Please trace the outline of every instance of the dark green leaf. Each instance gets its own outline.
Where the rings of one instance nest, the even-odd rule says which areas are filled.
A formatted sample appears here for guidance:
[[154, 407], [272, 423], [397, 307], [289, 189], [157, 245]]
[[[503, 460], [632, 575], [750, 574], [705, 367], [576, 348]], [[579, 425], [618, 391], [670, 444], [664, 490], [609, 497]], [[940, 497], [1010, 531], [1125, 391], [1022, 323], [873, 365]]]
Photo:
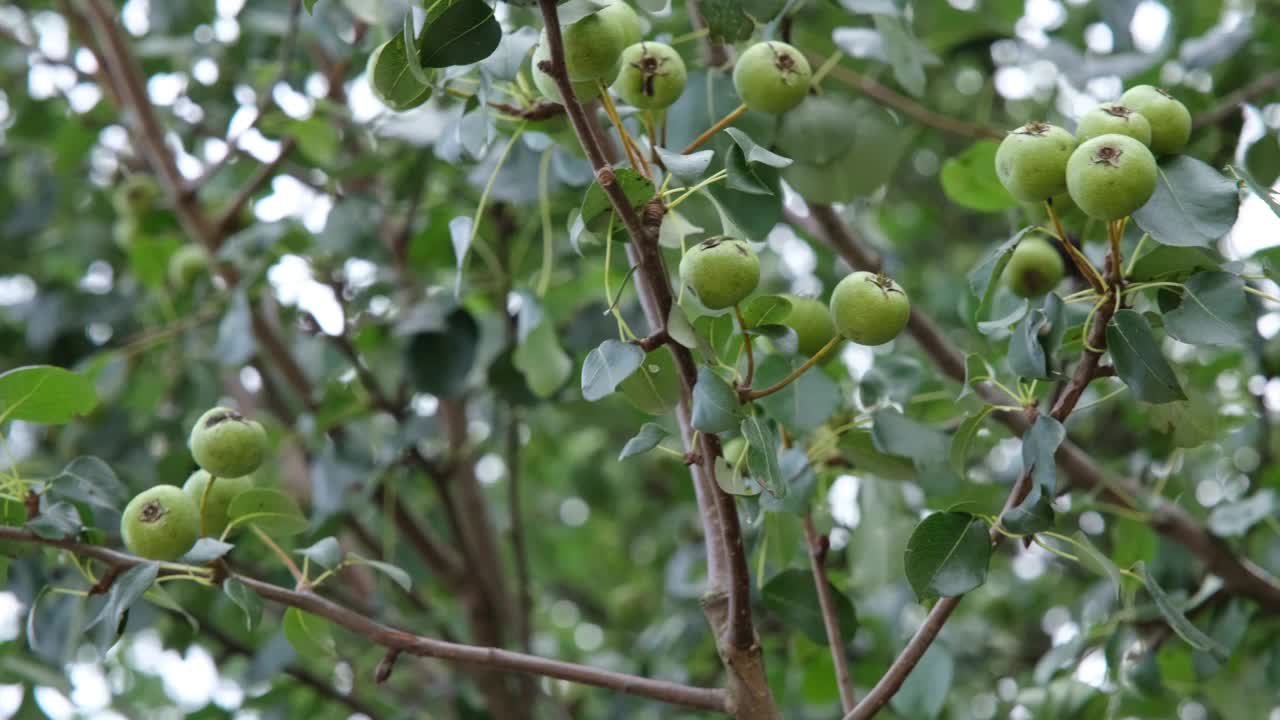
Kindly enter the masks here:
[[698, 378], [693, 393], [692, 424], [695, 429], [708, 433], [718, 433], [736, 429], [739, 424], [739, 403], [737, 394], [729, 384], [707, 366], [700, 366], [698, 373]]
[[110, 466], [97, 457], [85, 456], [72, 460], [50, 484], [51, 492], [60, 498], [117, 511], [121, 510], [129, 498], [128, 490], [120, 481]]
[[1221, 660], [1226, 660], [1229, 654], [1219, 643], [1206, 635], [1186, 617], [1182, 610], [1157, 582], [1143, 562], [1138, 562], [1133, 568], [1143, 579], [1145, 587], [1169, 626], [1180, 637], [1195, 649], [1211, 653]]
[[1238, 191], [1234, 182], [1202, 161], [1188, 155], [1177, 155], [1161, 160], [1156, 190], [1150, 200], [1132, 215], [1137, 224], [1157, 241], [1166, 245], [1208, 247], [1225, 235], [1235, 222], [1239, 206]]
[[760, 416], [752, 415], [742, 419], [741, 432], [749, 445], [747, 460], [752, 477], [767, 491], [778, 499], [786, 497], [789, 488], [780, 466], [778, 457], [779, 443], [778, 432]]
[[943, 163], [940, 178], [944, 192], [951, 201], [964, 207], [982, 212], [994, 212], [1014, 207], [1019, 203], [1009, 194], [995, 173], [995, 154], [998, 144], [995, 140], [985, 139], [976, 142], [964, 151]]
[[908, 459], [889, 454], [878, 450], [871, 432], [858, 430], [841, 435], [839, 447], [852, 464], [855, 471], [869, 474], [889, 480], [913, 480], [916, 476], [914, 464]]
[[966, 417], [961, 423], [952, 437], [950, 448], [949, 457], [952, 470], [958, 475], [964, 476], [967, 470], [969, 452], [973, 442], [981, 430], [984, 422], [995, 408], [989, 405], [984, 407], [977, 413]]
[[[815, 643], [825, 646], [828, 642], [813, 573], [796, 569], [781, 572], [767, 582], [761, 591], [761, 598], [766, 609], [777, 617], [786, 627], [798, 630]], [[836, 620], [844, 643], [848, 644], [857, 633], [858, 621], [855, 609], [847, 596], [827, 581], [836, 609]]]
[[638, 434], [630, 439], [623, 448], [618, 459], [623, 460], [629, 457], [647, 452], [655, 448], [668, 434], [665, 428], [655, 423], [645, 423], [641, 428]]
[[987, 523], [980, 518], [965, 512], [938, 512], [930, 515], [918, 524], [908, 542], [905, 554], [905, 566], [907, 577], [919, 599], [923, 601], [937, 597], [948, 597], [962, 595], [982, 585], [985, 580], [992, 549]]
[[323, 658], [336, 656], [336, 648], [330, 623], [325, 619], [290, 606], [285, 612], [282, 625], [285, 637], [301, 658]]
[[1243, 280], [1235, 275], [1222, 272], [1201, 272], [1191, 277], [1185, 286], [1181, 306], [1164, 314], [1164, 327], [1169, 335], [1185, 343], [1196, 345], [1211, 345], [1223, 347], [1241, 347], [1253, 332], [1253, 321], [1245, 296]]
[[157, 579], [159, 571], [159, 563], [149, 562], [133, 567], [120, 574], [112, 584], [107, 597], [107, 601], [99, 613], [86, 627], [85, 631], [104, 621], [108, 623], [108, 627], [117, 638], [124, 630], [123, 624], [130, 607], [142, 597]]
[[464, 390], [466, 381], [475, 361], [480, 331], [477, 323], [470, 313], [461, 308], [455, 308], [445, 316], [442, 329], [416, 333], [410, 338], [407, 346], [405, 360], [410, 377], [416, 390], [445, 398], [457, 397]]
[[959, 483], [959, 479], [950, 467], [950, 439], [943, 433], [906, 417], [896, 410], [887, 409], [874, 412], [872, 434], [877, 450], [888, 454], [911, 459], [915, 469], [917, 482], [931, 495], [945, 495], [955, 490]]
[[670, 352], [664, 348], [658, 348], [648, 353], [638, 369], [619, 384], [618, 389], [633, 405], [642, 411], [655, 416], [666, 415], [673, 410], [680, 399], [682, 388], [674, 360]]
[[496, 50], [502, 38], [502, 30], [494, 15], [494, 9], [482, 0], [454, 0], [438, 15], [429, 19], [420, 34], [418, 43], [422, 67], [441, 68], [476, 63], [486, 58]]
[[1117, 312], [1106, 330], [1108, 349], [1112, 356], [1119, 376], [1139, 400], [1152, 403], [1163, 403], [1187, 399], [1177, 378], [1163, 356], [1146, 319], [1136, 311], [1125, 309]]
[[638, 369], [645, 360], [645, 352], [636, 345], [616, 340], [607, 340], [589, 353], [582, 365], [581, 386], [584, 399], [592, 402], [597, 401], [614, 392], [618, 385]]
[[[822, 370], [815, 368], [806, 372], [779, 391], [756, 401], [769, 415], [791, 431], [801, 433], [813, 430], [825, 423], [836, 411], [840, 403], [840, 389]], [[754, 384], [758, 388], [769, 387], [781, 380], [804, 363], [804, 359], [794, 356], [768, 355], [758, 366]]]
[[378, 47], [369, 58], [367, 72], [370, 86], [377, 98], [390, 109], [401, 112], [420, 106], [428, 100], [432, 93], [432, 87], [418, 81], [408, 67], [408, 57], [402, 34], [397, 34]]
[[285, 536], [294, 535], [304, 532], [308, 526], [308, 521], [302, 514], [293, 498], [279, 491], [266, 488], [255, 488], [239, 493], [231, 502], [228, 509], [229, 524], [236, 526], [251, 524], [272, 536]]
[[52, 539], [64, 539], [73, 537], [78, 534], [82, 526], [79, 514], [74, 506], [67, 502], [58, 501], [42, 508], [39, 514], [26, 525], [41, 538]]
[[981, 262], [972, 269], [967, 277], [973, 294], [979, 299], [979, 304], [975, 312], [975, 319], [981, 320], [987, 313], [1005, 268], [1014, 249], [1025, 235], [1036, 228], [1030, 227], [1023, 229], [988, 253]]
[[410, 591], [412, 587], [412, 581], [408, 573], [398, 566], [385, 562], [368, 559], [353, 552], [348, 554], [347, 558], [349, 562], [370, 567], [386, 575], [406, 592]]
[[1164, 281], [1169, 282], [1181, 282], [1197, 272], [1218, 270], [1222, 262], [1216, 253], [1210, 249], [1194, 247], [1182, 247], [1163, 245], [1157, 245], [1150, 251], [1139, 257], [1128, 276], [1132, 282]]
[[97, 398], [95, 388], [91, 382], [80, 374], [54, 366], [41, 365], [21, 367], [0, 374], [0, 424], [6, 420], [18, 420], [51, 425], [65, 424], [77, 416], [87, 415], [97, 406]]

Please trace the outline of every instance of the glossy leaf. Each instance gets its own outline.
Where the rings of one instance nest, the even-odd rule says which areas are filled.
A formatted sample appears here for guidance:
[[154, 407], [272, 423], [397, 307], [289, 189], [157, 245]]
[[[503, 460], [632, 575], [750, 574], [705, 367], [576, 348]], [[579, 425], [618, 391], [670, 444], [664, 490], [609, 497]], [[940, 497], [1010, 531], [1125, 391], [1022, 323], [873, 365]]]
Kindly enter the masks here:
[[695, 429], [709, 433], [719, 433], [738, 428], [740, 410], [737, 394], [723, 379], [708, 367], [702, 366], [698, 372], [698, 379], [693, 391], [692, 424]]
[[926, 517], [913, 532], [906, 548], [905, 563], [907, 577], [918, 598], [922, 601], [937, 597], [950, 597], [964, 594], [982, 585], [985, 581], [992, 550], [988, 524], [980, 518], [965, 512], [939, 512]]
[[0, 374], [0, 422], [7, 420], [22, 420], [42, 424], [57, 425], [66, 423], [78, 416], [86, 415], [97, 406], [97, 395], [94, 387], [83, 375], [61, 368], [45, 365], [21, 367]]
[[1175, 155], [1160, 162], [1155, 193], [1147, 203], [1132, 215], [1137, 224], [1157, 241], [1165, 245], [1208, 247], [1222, 237], [1235, 224], [1239, 202], [1235, 183], [1202, 161], [1188, 155]]
[[627, 441], [618, 458], [620, 460], [624, 460], [630, 457], [647, 452], [655, 448], [668, 434], [665, 428], [655, 423], [650, 422], [644, 424], [636, 435]]
[[615, 340], [607, 340], [588, 354], [582, 366], [581, 387], [584, 399], [594, 402], [612, 394], [618, 385], [638, 369], [644, 361], [645, 352], [636, 345]]
[[239, 526], [251, 523], [271, 536], [288, 536], [304, 532], [310, 524], [302, 514], [293, 498], [276, 490], [265, 488], [254, 488], [240, 493], [231, 502], [228, 509], [228, 517], [231, 525]]
[[1147, 320], [1135, 311], [1125, 309], [1116, 313], [1106, 331], [1108, 348], [1113, 358], [1119, 376], [1138, 399], [1153, 403], [1163, 403], [1187, 399], [1179, 382], [1157, 345]]

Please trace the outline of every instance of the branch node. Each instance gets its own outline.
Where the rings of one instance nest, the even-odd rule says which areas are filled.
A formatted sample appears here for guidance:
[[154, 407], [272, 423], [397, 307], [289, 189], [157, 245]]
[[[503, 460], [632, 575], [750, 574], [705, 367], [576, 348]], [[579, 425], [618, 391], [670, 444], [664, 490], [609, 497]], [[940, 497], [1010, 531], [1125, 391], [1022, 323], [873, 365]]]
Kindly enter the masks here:
[[702, 461], [702, 455], [696, 452], [688, 452], [684, 454], [683, 461], [684, 465], [692, 466], [700, 464]]
[[374, 680], [378, 684], [382, 684], [388, 680], [394, 668], [396, 662], [402, 651], [393, 647], [387, 651], [383, 658], [378, 664], [375, 670]]

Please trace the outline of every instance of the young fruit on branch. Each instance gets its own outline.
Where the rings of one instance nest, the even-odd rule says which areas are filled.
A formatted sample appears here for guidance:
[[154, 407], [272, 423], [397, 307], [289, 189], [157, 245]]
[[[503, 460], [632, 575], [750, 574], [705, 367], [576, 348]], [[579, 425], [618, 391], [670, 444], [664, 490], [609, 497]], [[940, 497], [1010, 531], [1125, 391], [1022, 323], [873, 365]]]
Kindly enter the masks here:
[[999, 180], [1014, 197], [1024, 202], [1041, 202], [1066, 190], [1066, 164], [1076, 146], [1076, 138], [1064, 129], [1044, 122], [1032, 122], [1010, 132], [998, 147], [995, 160], [996, 170]]
[[[241, 477], [217, 477], [209, 491], [203, 512], [204, 516], [204, 527], [210, 537], [219, 537], [225, 529], [229, 519], [228, 512], [232, 500], [241, 493], [254, 487], [254, 478], [250, 475]], [[182, 489], [195, 504], [199, 514], [201, 501], [212, 476], [205, 470], [197, 470], [189, 476]]]
[[1154, 192], [1157, 178], [1157, 167], [1151, 151], [1139, 141], [1127, 136], [1112, 134], [1097, 137], [1081, 144], [1072, 155], [1067, 166], [1068, 193], [1085, 214], [1096, 219], [1108, 221], [1124, 218], [1143, 206]]
[[609, 5], [598, 11], [598, 15], [618, 28], [622, 36], [622, 47], [630, 46], [641, 41], [643, 37], [643, 27], [639, 16], [631, 6], [623, 0], [612, 0]]
[[153, 487], [140, 493], [129, 502], [121, 517], [121, 533], [124, 544], [131, 553], [147, 559], [161, 561], [174, 561], [191, 549], [197, 538], [199, 523], [197, 508], [187, 493], [175, 486], [163, 485]]
[[835, 328], [828, 307], [816, 299], [797, 296], [786, 296], [791, 304], [791, 309], [783, 324], [796, 332], [798, 344], [798, 354], [811, 357], [827, 344], [835, 335]]
[[680, 277], [685, 284], [708, 309], [717, 310], [732, 307], [750, 295], [758, 285], [760, 270], [759, 258], [748, 243], [728, 236], [716, 236], [708, 239], [688, 250], [680, 264]]
[[[607, 83], [613, 79], [619, 57], [626, 46], [624, 32], [617, 17], [604, 15], [602, 11], [587, 16], [570, 25], [561, 28], [564, 48], [564, 57], [568, 76], [571, 81], [577, 82], [601, 80]], [[539, 40], [539, 47], [550, 48], [545, 29]]]
[[1179, 153], [1185, 148], [1190, 136], [1192, 118], [1186, 106], [1164, 90], [1150, 85], [1139, 85], [1128, 90], [1120, 97], [1120, 103], [1145, 117], [1151, 128], [1150, 150], [1157, 155], [1166, 155]]
[[[531, 74], [535, 85], [542, 95], [552, 102], [563, 104], [563, 99], [553, 76], [541, 69], [541, 64], [545, 61], [550, 61], [550, 51], [544, 36], [533, 52], [531, 66]], [[595, 99], [599, 94], [599, 84], [595, 79], [572, 83], [575, 95], [580, 102], [588, 102]]]
[[1064, 275], [1065, 265], [1061, 255], [1052, 243], [1039, 236], [1030, 236], [1020, 241], [1010, 257], [1004, 276], [1009, 287], [1018, 296], [1028, 298], [1041, 296], [1053, 289], [1061, 280]]
[[217, 478], [240, 478], [250, 474], [259, 468], [265, 454], [267, 438], [262, 425], [255, 421], [247, 420], [235, 410], [223, 407], [216, 407], [203, 414], [192, 429], [189, 440], [189, 447], [198, 465]]
[[799, 105], [808, 94], [812, 73], [809, 63], [801, 52], [789, 44], [775, 41], [757, 43], [742, 53], [735, 66], [733, 77], [736, 90], [743, 104], [753, 111], [775, 114], [782, 114]]
[[171, 287], [180, 290], [188, 287], [209, 268], [209, 255], [203, 247], [193, 244], [187, 244], [178, 248], [170, 257], [167, 270], [167, 274]]
[[830, 311], [836, 330], [843, 336], [856, 343], [873, 346], [887, 343], [895, 338], [906, 327], [910, 313], [910, 304], [907, 294], [896, 282], [885, 276], [859, 270], [843, 278], [833, 290], [830, 302]]
[[1115, 103], [1104, 103], [1086, 113], [1080, 120], [1076, 132], [1077, 141], [1082, 142], [1106, 134], [1117, 134], [1129, 136], [1150, 147], [1153, 128], [1143, 115], [1121, 104]]
[[612, 88], [625, 102], [637, 108], [653, 110], [665, 109], [674, 103], [683, 93], [687, 80], [686, 66], [679, 54], [671, 46], [653, 42], [640, 42], [625, 49], [621, 57], [621, 70]]

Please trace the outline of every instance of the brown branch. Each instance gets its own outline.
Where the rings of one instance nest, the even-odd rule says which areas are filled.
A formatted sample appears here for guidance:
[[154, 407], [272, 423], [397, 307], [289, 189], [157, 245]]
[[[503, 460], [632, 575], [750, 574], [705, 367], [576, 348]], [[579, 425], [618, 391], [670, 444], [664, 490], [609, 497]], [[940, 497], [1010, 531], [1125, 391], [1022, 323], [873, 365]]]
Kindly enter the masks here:
[[811, 570], [813, 574], [827, 638], [833, 661], [842, 708], [846, 713], [853, 710], [856, 697], [848, 663], [848, 659], [825, 567], [826, 554], [829, 546], [827, 537], [817, 534], [811, 515], [805, 515], [804, 520], [804, 531], [808, 547]]
[[[721, 454], [717, 436], [703, 432], [697, 437], [702, 463], [694, 476], [704, 530], [708, 532], [708, 594], [703, 604], [712, 620], [724, 664], [729, 671], [733, 712], [740, 720], [773, 719], [779, 714], [765, 676], [761, 651], [756, 640], [750, 605], [750, 579], [735, 499], [714, 485], [714, 461]], [[563, 40], [555, 0], [539, 0], [551, 59], [540, 63], [539, 69], [550, 74], [555, 81], [570, 121], [601, 185], [632, 240], [627, 249], [638, 268], [637, 287], [649, 323], [654, 331], [664, 329], [673, 303], [673, 292], [657, 240], [657, 227], [643, 223], [620, 186], [604, 154], [596, 127], [579, 102], [565, 69]], [[693, 451], [689, 418], [690, 400], [697, 373], [691, 352], [676, 343], [667, 343], [680, 375], [682, 390], [677, 412], [688, 451]], [[661, 218], [661, 213], [646, 213], [646, 218]], [[727, 619], [719, 606], [727, 604]]]
[[[829, 72], [829, 76], [863, 93], [879, 103], [895, 108], [924, 125], [965, 137], [980, 139], [1003, 139], [1006, 133], [1004, 131], [959, 120], [940, 114], [901, 94], [869, 77], [851, 69], [836, 65]], [[826, 58], [809, 52], [809, 60], [817, 65], [825, 62]]]
[[1241, 87], [1225, 96], [1215, 105], [1210, 109], [1195, 116], [1192, 124], [1193, 128], [1197, 129], [1218, 124], [1236, 113], [1242, 104], [1254, 98], [1280, 87], [1280, 70], [1274, 70], [1256, 78], [1245, 86]]
[[[454, 643], [409, 633], [378, 622], [315, 593], [292, 590], [236, 573], [228, 575], [259, 596], [282, 605], [300, 609], [326, 619], [383, 647], [407, 654], [463, 663], [479, 667], [519, 672], [560, 679], [617, 691], [667, 703], [718, 713], [728, 712], [727, 698], [723, 690], [687, 686], [496, 648]], [[81, 557], [93, 558], [111, 567], [126, 569], [151, 562], [145, 559], [103, 547], [70, 541], [43, 538], [28, 530], [0, 526], [0, 539], [63, 549]]]

